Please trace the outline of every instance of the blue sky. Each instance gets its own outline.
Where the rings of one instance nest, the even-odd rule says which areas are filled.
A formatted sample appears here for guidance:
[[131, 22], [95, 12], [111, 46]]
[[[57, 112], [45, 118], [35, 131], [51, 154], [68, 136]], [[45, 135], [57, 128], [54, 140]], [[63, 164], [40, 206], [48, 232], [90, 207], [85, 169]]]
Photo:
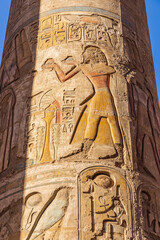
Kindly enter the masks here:
[[[159, 45], [160, 41], [160, 0], [145, 0], [146, 4], [148, 20], [149, 27], [151, 40], [153, 56], [157, 85], [159, 98], [160, 100], [160, 49]], [[11, 0], [3, 0], [2, 4], [1, 2], [0, 15], [0, 62], [1, 60], [2, 53], [3, 49], [3, 46], [6, 28], [9, 11], [10, 4]]]

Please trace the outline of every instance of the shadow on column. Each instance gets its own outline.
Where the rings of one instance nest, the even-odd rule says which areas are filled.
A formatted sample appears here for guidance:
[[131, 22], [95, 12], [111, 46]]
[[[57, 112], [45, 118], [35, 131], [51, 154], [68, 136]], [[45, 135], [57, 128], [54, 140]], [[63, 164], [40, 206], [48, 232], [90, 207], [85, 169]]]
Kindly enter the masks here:
[[26, 168], [32, 166], [35, 160], [30, 157], [31, 152], [34, 147], [33, 142], [33, 134], [31, 134], [34, 129], [34, 124], [31, 125], [31, 110], [32, 88], [33, 81], [36, 74], [35, 67], [36, 52], [38, 35], [40, 0], [12, 0], [10, 11], [3, 55], [0, 71], [0, 240], [10, 240], [31, 239], [27, 237], [30, 220], [22, 222], [26, 201], [23, 197], [25, 186], [24, 180], [29, 178], [25, 177]]

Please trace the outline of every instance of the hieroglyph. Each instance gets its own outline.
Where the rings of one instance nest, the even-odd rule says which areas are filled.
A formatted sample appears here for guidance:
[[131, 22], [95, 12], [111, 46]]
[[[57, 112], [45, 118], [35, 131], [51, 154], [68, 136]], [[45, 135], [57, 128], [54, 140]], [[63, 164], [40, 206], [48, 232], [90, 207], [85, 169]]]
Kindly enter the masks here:
[[6, 170], [9, 164], [10, 156], [11, 145], [13, 129], [13, 117], [15, 100], [15, 96], [11, 88], [1, 93], [0, 106], [0, 154], [1, 158], [0, 165], [0, 172]]
[[105, 239], [111, 240], [118, 239], [124, 240], [125, 239], [132, 239], [132, 212], [130, 198], [131, 196], [129, 188], [126, 180], [115, 171], [104, 167], [91, 167], [81, 172], [79, 176], [78, 182], [79, 190], [79, 240], [91, 240], [96, 239], [100, 240]]

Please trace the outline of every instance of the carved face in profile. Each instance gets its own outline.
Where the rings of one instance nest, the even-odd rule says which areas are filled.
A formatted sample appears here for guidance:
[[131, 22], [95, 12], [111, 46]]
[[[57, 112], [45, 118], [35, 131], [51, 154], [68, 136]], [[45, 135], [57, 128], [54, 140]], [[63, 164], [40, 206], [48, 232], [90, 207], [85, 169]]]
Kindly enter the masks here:
[[109, 188], [113, 186], [113, 181], [108, 175], [100, 174], [102, 175], [97, 175], [99, 176], [95, 177], [94, 182], [97, 186], [105, 188]]

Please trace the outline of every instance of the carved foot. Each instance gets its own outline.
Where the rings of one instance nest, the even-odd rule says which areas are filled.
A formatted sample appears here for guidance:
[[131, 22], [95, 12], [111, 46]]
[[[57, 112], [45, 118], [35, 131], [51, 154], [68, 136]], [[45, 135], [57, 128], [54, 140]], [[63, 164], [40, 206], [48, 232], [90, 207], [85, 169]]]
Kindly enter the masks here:
[[116, 160], [117, 166], [121, 165], [123, 161], [123, 149], [121, 144], [115, 144], [115, 147], [117, 155], [117, 159]]
[[87, 158], [87, 157], [92, 145], [93, 145], [93, 140], [91, 139], [84, 139], [84, 140], [82, 144], [82, 151], [83, 149], [82, 157]]
[[83, 144], [81, 143], [82, 144], [77, 144], [69, 145], [69, 147], [65, 149], [66, 150], [62, 153], [61, 154], [59, 157], [60, 159], [70, 157], [74, 155], [79, 154], [81, 151], [82, 153], [83, 148]]
[[114, 147], [112, 146], [110, 146], [102, 144], [98, 144], [94, 143], [91, 148], [89, 152], [88, 153], [88, 158], [91, 159], [106, 159], [116, 157], [116, 151]]

